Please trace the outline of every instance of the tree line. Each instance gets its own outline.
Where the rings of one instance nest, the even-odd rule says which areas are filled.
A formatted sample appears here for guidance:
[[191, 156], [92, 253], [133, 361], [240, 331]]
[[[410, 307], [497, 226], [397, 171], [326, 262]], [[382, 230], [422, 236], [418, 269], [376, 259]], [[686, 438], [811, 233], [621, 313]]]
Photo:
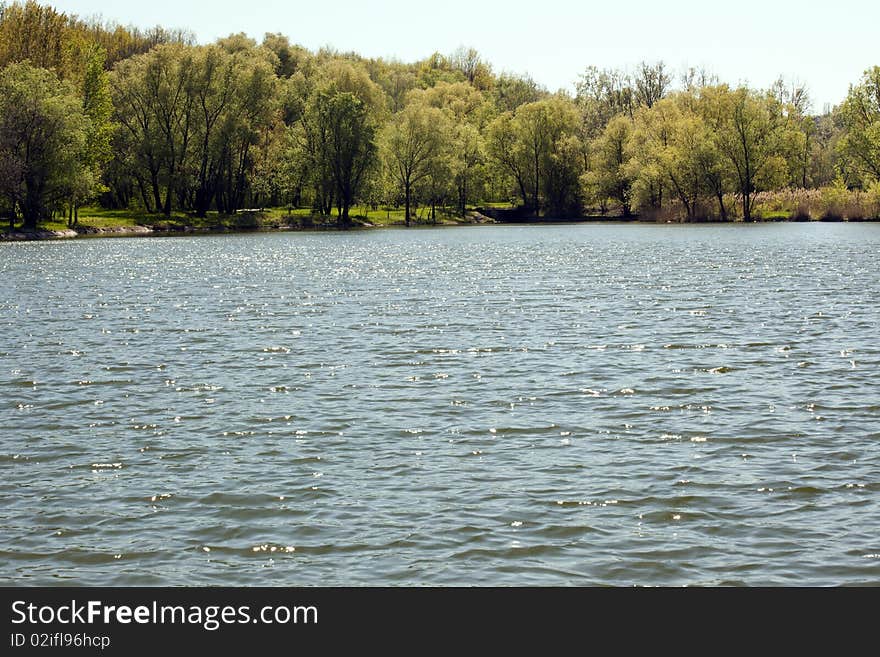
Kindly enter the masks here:
[[373, 59], [326, 49], [313, 53], [279, 34], [267, 34], [260, 43], [240, 33], [200, 46], [187, 31], [156, 28], [147, 31], [80, 19], [30, 1], [0, 5], [0, 213], [32, 230], [44, 219], [62, 214], [75, 226], [81, 205], [96, 202], [107, 208], [129, 208], [167, 216], [182, 211], [200, 217], [258, 207], [310, 207], [316, 215], [335, 216], [341, 228], [351, 225], [355, 206], [401, 206], [408, 225], [419, 207], [433, 220], [439, 210], [460, 215], [476, 203], [512, 203], [525, 215], [570, 217], [592, 212], [686, 220], [756, 218], [756, 202], [764, 191], [826, 188], [866, 190], [880, 198], [880, 66], [869, 69], [837, 108], [814, 115], [805, 86], [781, 80], [765, 90], [728, 86], [706, 72], [691, 69], [676, 77], [663, 63], [644, 63], [631, 71], [585, 69], [573, 94], [550, 92], [529, 77], [495, 72], [474, 49], [462, 48], [448, 56], [437, 54], [413, 63]]

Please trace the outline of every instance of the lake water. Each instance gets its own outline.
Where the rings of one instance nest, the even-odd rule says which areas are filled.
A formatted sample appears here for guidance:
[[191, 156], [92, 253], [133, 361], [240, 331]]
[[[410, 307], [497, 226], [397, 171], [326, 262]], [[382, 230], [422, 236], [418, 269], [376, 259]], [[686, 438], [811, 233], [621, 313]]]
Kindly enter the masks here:
[[549, 585], [880, 584], [880, 224], [815, 224], [680, 226], [582, 224], [87, 240], [0, 244], [0, 581], [7, 584], [130, 585]]

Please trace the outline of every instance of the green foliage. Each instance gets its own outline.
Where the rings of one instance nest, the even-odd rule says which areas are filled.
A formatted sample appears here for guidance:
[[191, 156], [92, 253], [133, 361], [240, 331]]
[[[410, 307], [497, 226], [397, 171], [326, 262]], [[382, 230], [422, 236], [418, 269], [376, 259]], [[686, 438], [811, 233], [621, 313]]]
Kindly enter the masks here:
[[381, 138], [382, 157], [393, 188], [402, 193], [405, 207], [405, 221], [408, 226], [412, 218], [413, 191], [416, 186], [427, 184], [431, 187], [431, 178], [444, 175], [443, 167], [438, 164], [437, 160], [444, 157], [444, 137], [448, 130], [447, 119], [441, 110], [422, 103], [410, 103], [400, 112], [393, 116], [384, 129]]
[[145, 31], [135, 28], [127, 28], [111, 23], [103, 23], [98, 19], [84, 19], [63, 13], [33, 0], [8, 4], [0, 14], [0, 67], [12, 63], [26, 60], [39, 67], [54, 70], [61, 79], [82, 78], [89, 60], [80, 56], [98, 46], [105, 52], [105, 66], [109, 67], [117, 61], [145, 52], [162, 43], [175, 43], [191, 45], [195, 37], [187, 30], [170, 30], [158, 27]]
[[111, 78], [116, 119], [120, 126], [116, 143], [118, 149], [128, 149], [127, 161], [146, 210], [171, 214], [174, 205], [203, 217], [213, 203], [221, 211], [231, 213], [242, 207], [249, 192], [248, 186], [261, 143], [272, 134], [277, 115], [277, 80], [271, 65], [258, 49], [239, 50], [217, 46], [191, 47], [164, 45], [122, 62], [115, 67]]
[[489, 127], [489, 151], [496, 160], [501, 174], [509, 178], [522, 199], [522, 206], [537, 214], [543, 209], [555, 214], [570, 214], [580, 209], [580, 185], [572, 183], [582, 174], [580, 153], [582, 145], [578, 135], [580, 120], [575, 107], [568, 98], [555, 96], [546, 99], [521, 105], [512, 113], [506, 112], [495, 119]]
[[9, 65], [0, 71], [0, 192], [13, 208], [19, 210], [26, 229], [35, 230], [39, 221], [47, 219], [63, 200], [93, 184], [93, 173], [89, 167], [88, 139], [90, 124], [75, 88], [70, 84], [59, 80], [52, 72], [23, 63]]
[[[465, 213], [470, 204], [516, 203], [523, 213], [556, 217], [583, 214], [585, 202], [600, 210], [665, 220], [754, 219], [775, 216], [869, 216], [872, 185], [880, 184], [880, 66], [867, 71], [839, 108], [812, 117], [806, 87], [780, 79], [765, 91], [728, 87], [704, 71], [687, 70], [677, 90], [664, 62], [643, 63], [627, 71], [586, 67], [574, 96], [551, 94], [528, 76], [495, 72], [475, 49], [465, 47], [410, 63], [366, 57], [325, 48], [313, 53], [280, 34], [266, 34], [260, 44], [246, 34], [233, 34], [201, 47], [187, 31], [156, 28], [146, 31], [82, 19], [29, 0], [3, 6], [0, 16], [0, 65], [11, 95], [3, 100], [4, 157], [0, 164], [4, 195], [0, 210], [43, 219], [65, 210], [74, 223], [78, 207], [97, 198], [106, 208], [177, 216], [183, 212], [202, 221], [248, 208], [282, 206], [316, 217], [329, 217], [335, 207], [339, 225], [350, 226], [357, 206], [363, 214], [384, 214], [377, 208], [403, 205], [402, 220]], [[33, 81], [42, 126], [57, 125], [53, 138], [21, 121], [25, 79]], [[54, 161], [24, 165], [20, 140], [44, 140]], [[25, 198], [23, 172], [34, 170], [47, 181], [38, 202]], [[72, 108], [63, 122], [56, 107]], [[814, 195], [794, 191], [814, 187]]]
[[838, 145], [838, 151], [845, 160], [844, 168], [850, 172], [855, 182], [865, 185], [880, 179], [880, 66], [875, 66], [865, 72], [860, 84], [852, 87], [839, 112], [839, 117], [845, 131]]
[[608, 198], [620, 203], [623, 216], [627, 217], [631, 215], [632, 205], [632, 185], [635, 178], [635, 169], [630, 165], [631, 157], [631, 140], [633, 133], [633, 122], [627, 115], [618, 115], [609, 122], [601, 136], [593, 144], [592, 170], [585, 176], [585, 185], [591, 199], [603, 208]]
[[793, 126], [782, 120], [777, 99], [742, 87], [735, 90], [723, 85], [702, 90], [700, 107], [707, 122], [712, 130], [713, 138], [735, 184], [735, 190], [741, 203], [743, 220], [751, 222], [755, 195], [762, 190], [784, 186], [788, 176], [785, 155]]

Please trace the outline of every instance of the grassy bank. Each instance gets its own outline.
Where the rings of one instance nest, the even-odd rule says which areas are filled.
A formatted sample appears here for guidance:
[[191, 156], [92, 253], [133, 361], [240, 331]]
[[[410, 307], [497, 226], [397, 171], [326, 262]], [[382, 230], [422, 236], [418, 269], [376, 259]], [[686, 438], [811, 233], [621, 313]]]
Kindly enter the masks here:
[[[338, 226], [336, 216], [317, 215], [311, 208], [273, 208], [244, 210], [232, 215], [210, 212], [204, 217], [176, 212], [168, 216], [133, 210], [109, 210], [98, 207], [85, 207], [80, 209], [78, 223], [70, 228], [65, 218], [57, 217], [40, 223], [38, 229], [40, 236], [52, 237], [51, 233], [59, 233], [55, 237], [72, 236], [70, 230], [80, 235], [121, 234], [150, 231], [156, 233], [201, 232], [232, 232], [262, 230], [311, 230], [334, 229]], [[403, 208], [386, 207], [372, 208], [359, 206], [351, 209], [352, 228], [361, 228], [405, 225], [405, 212]], [[477, 222], [470, 210], [463, 219], [444, 209], [438, 209], [433, 220], [429, 209], [423, 208], [413, 213], [411, 223], [415, 225], [453, 225]], [[7, 233], [10, 224], [0, 224], [0, 235]], [[17, 223], [14, 231], [21, 232], [21, 223]]]
[[[209, 212], [204, 218], [176, 211], [169, 216], [134, 210], [110, 210], [98, 207], [80, 208], [78, 224], [71, 229], [65, 218], [59, 217], [41, 223], [36, 238], [71, 237], [78, 235], [202, 232], [239, 232], [261, 230], [311, 230], [334, 229], [338, 226], [336, 216], [319, 216], [310, 208], [290, 208], [284, 207], [244, 210], [232, 215]], [[814, 190], [790, 189], [759, 193], [756, 198], [754, 219], [759, 221], [880, 221], [880, 185], [866, 191], [848, 190], [839, 185]], [[352, 228], [405, 226], [405, 212], [403, 208], [384, 206], [377, 207], [357, 206], [351, 210]], [[632, 221], [681, 222], [687, 220], [674, 200], [659, 211], [646, 211], [627, 219], [612, 211], [605, 215], [590, 212], [567, 221]], [[468, 209], [463, 219], [445, 208], [438, 208], [433, 219], [429, 208], [419, 208], [413, 211], [411, 223], [415, 225], [452, 225], [482, 223], [488, 219], [475, 208]], [[482, 207], [481, 211], [500, 221], [555, 222], [553, 217], [536, 217], [525, 211], [521, 216], [516, 208], [504, 203], [491, 203]], [[729, 210], [728, 222], [739, 222], [737, 199], [732, 195], [724, 201]], [[706, 208], [705, 215], [694, 221], [720, 222], [720, 217], [710, 208]], [[8, 232], [10, 226], [4, 222], [0, 227], [0, 240]]]

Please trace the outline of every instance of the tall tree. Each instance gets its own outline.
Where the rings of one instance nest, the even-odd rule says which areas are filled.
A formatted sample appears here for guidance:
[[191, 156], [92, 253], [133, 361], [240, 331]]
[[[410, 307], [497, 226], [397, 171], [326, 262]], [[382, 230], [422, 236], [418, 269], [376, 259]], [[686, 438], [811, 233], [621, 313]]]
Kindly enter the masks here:
[[513, 180], [520, 199], [522, 208], [527, 208], [529, 204], [529, 191], [531, 184], [529, 176], [532, 169], [529, 165], [529, 156], [524, 143], [519, 138], [513, 112], [504, 112], [495, 119], [487, 128], [487, 137], [488, 151], [493, 161], [503, 176], [508, 176]]
[[632, 215], [632, 195], [633, 171], [630, 165], [631, 154], [630, 145], [633, 128], [632, 120], [627, 115], [619, 115], [610, 121], [600, 137], [596, 140], [592, 147], [593, 155], [592, 168], [587, 177], [587, 181], [591, 197], [604, 207], [605, 200], [610, 198], [620, 203], [623, 216], [628, 217]]
[[760, 94], [746, 88], [731, 90], [726, 86], [703, 89], [702, 95], [707, 99], [703, 106], [719, 150], [730, 168], [737, 185], [736, 190], [740, 200], [743, 219], [750, 222], [753, 218], [754, 203], [757, 193], [763, 189], [769, 189], [788, 178], [787, 164], [781, 153], [782, 125], [775, 119], [780, 116], [773, 106], [776, 101], [770, 96]]
[[880, 66], [875, 66], [865, 72], [860, 84], [851, 87], [846, 99], [840, 108], [839, 115], [844, 132], [838, 146], [838, 151], [846, 160], [849, 167], [853, 170], [856, 181], [863, 184], [880, 179]]
[[[490, 152], [506, 172], [514, 178], [523, 200], [523, 205], [537, 215], [547, 204], [547, 183], [551, 174], [555, 177], [563, 173], [560, 167], [565, 159], [558, 156], [559, 149], [564, 141], [567, 156], [580, 149], [572, 149], [572, 139], [577, 139], [579, 117], [575, 106], [569, 99], [559, 96], [555, 96], [519, 106], [512, 115], [502, 114], [490, 127]], [[578, 155], [572, 165], [576, 167], [581, 163]]]
[[635, 98], [638, 105], [650, 108], [667, 94], [671, 81], [664, 62], [660, 61], [652, 65], [643, 61], [639, 66], [635, 78]]
[[392, 178], [404, 194], [406, 226], [410, 226], [413, 187], [431, 174], [433, 160], [441, 155], [443, 144], [442, 138], [444, 130], [445, 116], [439, 109], [419, 103], [413, 103], [408, 105], [391, 119], [383, 132], [382, 141], [383, 160]]
[[332, 93], [324, 91], [315, 98], [316, 109], [327, 126], [327, 149], [326, 156], [330, 161], [332, 174], [336, 189], [336, 202], [340, 227], [347, 228], [350, 224], [349, 212], [364, 184], [366, 176], [376, 157], [375, 127], [365, 103], [349, 91]]
[[236, 57], [220, 46], [209, 46], [198, 52], [193, 62], [193, 78], [189, 92], [195, 97], [193, 146], [196, 166], [194, 203], [196, 216], [204, 217], [214, 200], [228, 148], [228, 135], [224, 129], [239, 83]]
[[68, 224], [72, 226], [78, 224], [78, 208], [85, 201], [93, 197], [105, 189], [101, 184], [101, 177], [106, 166], [113, 156], [111, 142], [114, 127], [112, 121], [113, 108], [108, 75], [104, 68], [106, 53], [103, 47], [91, 43], [84, 54], [86, 65], [81, 84], [81, 92], [83, 111], [88, 120], [86, 137], [85, 162], [88, 175], [83, 177], [83, 185], [78, 189], [71, 189]]
[[0, 191], [21, 213], [25, 230], [36, 230], [39, 221], [47, 218], [59, 203], [70, 196], [71, 190], [82, 187], [84, 178], [88, 176], [87, 138], [89, 123], [76, 90], [71, 84], [59, 81], [52, 72], [23, 63], [9, 65], [0, 71]]

